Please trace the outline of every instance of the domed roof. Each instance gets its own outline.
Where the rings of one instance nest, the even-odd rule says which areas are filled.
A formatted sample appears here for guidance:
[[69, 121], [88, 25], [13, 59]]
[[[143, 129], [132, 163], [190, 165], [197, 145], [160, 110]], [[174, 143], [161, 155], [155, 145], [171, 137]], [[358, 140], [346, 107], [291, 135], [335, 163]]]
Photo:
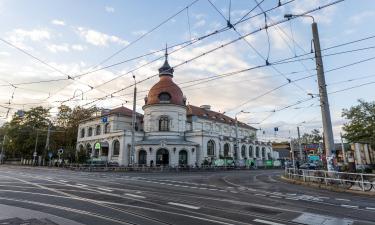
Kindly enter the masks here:
[[165, 57], [165, 61], [163, 65], [159, 70], [159, 75], [160, 79], [150, 90], [145, 100], [145, 105], [160, 104], [166, 103], [178, 105], [185, 105], [186, 101], [185, 97], [184, 97], [182, 92], [178, 85], [173, 82], [173, 74], [174, 70], [170, 66], [168, 62], [168, 54], [166, 49]]

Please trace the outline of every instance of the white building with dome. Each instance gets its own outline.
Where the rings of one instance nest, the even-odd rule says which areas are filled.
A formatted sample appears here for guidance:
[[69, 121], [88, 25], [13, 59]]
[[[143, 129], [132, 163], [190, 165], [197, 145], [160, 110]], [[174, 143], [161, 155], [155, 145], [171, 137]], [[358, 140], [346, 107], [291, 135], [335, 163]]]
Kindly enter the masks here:
[[[273, 152], [271, 143], [260, 142], [256, 138], [256, 129], [244, 123], [238, 121], [236, 127], [236, 120], [218, 112], [212, 111], [209, 105], [195, 106], [186, 104], [186, 98], [179, 87], [173, 81], [173, 69], [169, 64], [166, 52], [165, 62], [159, 70], [159, 80], [150, 90], [145, 99], [145, 103], [143, 107], [144, 115], [136, 113], [135, 152], [132, 157], [132, 110], [125, 107], [120, 107], [104, 112], [99, 116], [81, 121], [78, 129], [77, 146], [77, 151], [85, 151], [90, 157], [110, 162], [116, 162], [120, 165], [125, 166], [131, 165], [134, 156], [134, 164], [146, 166], [193, 166], [213, 163], [219, 159], [233, 159], [239, 162], [251, 159], [258, 163], [279, 157]], [[235, 148], [237, 135], [239, 148]]]

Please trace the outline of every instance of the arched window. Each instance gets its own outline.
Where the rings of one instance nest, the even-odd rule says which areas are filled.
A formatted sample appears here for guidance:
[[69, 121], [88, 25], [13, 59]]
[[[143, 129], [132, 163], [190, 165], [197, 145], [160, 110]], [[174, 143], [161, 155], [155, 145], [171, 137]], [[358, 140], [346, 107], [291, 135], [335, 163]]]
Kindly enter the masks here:
[[169, 120], [167, 116], [161, 116], [159, 120], [159, 131], [169, 131]]
[[256, 158], [259, 158], [260, 156], [259, 151], [259, 147], [257, 145], [256, 150]]
[[85, 128], [82, 128], [80, 133], [80, 137], [83, 138], [85, 137]]
[[170, 94], [166, 92], [163, 92], [159, 94], [159, 97], [160, 103], [169, 103], [171, 99], [171, 95]]
[[266, 154], [266, 150], [264, 146], [262, 149], [262, 158], [265, 158]]
[[181, 150], [179, 153], [179, 165], [187, 165], [188, 161], [188, 154], [186, 150]]
[[120, 142], [117, 140], [116, 139], [113, 143], [113, 156], [119, 156], [120, 150]]
[[101, 133], [101, 127], [102, 126], [98, 125], [96, 127], [96, 132], [95, 133], [96, 135], [100, 135]]
[[224, 157], [228, 157], [229, 155], [229, 153], [230, 147], [228, 143], [227, 142], [224, 146]]
[[95, 152], [92, 152], [92, 148], [90, 144], [88, 143], [86, 146], [87, 155], [88, 154], [93, 156], [91, 157], [96, 157], [96, 156]]
[[92, 127], [89, 127], [88, 131], [88, 135], [90, 138], [93, 134], [93, 131]]
[[215, 156], [215, 144], [213, 140], [209, 140], [211, 141], [208, 141], [207, 146], [207, 156]]
[[138, 154], [138, 164], [141, 165], [146, 165], [147, 163], [147, 152], [144, 150], [140, 150]]
[[105, 134], [109, 133], [111, 128], [109, 123], [106, 123], [105, 125], [104, 132]]
[[253, 147], [251, 146], [249, 146], [249, 158], [254, 158]]
[[246, 158], [246, 146], [244, 145], [242, 145], [241, 150], [241, 154], [242, 158]]

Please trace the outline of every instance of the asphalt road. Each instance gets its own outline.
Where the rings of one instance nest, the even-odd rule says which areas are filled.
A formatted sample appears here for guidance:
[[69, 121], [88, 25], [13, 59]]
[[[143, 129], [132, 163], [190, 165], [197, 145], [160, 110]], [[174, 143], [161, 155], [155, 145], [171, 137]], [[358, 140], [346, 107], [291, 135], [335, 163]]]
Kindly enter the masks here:
[[88, 224], [92, 225], [117, 224], [228, 224], [258, 224], [262, 225], [311, 224], [337, 225], [346, 224], [375, 224], [375, 197], [345, 193], [339, 193], [286, 183], [280, 179], [281, 170], [259, 170], [208, 172], [154, 173], [104, 172], [81, 172], [59, 169], [2, 166], [0, 170], [0, 224], [66, 224], [73, 225]]

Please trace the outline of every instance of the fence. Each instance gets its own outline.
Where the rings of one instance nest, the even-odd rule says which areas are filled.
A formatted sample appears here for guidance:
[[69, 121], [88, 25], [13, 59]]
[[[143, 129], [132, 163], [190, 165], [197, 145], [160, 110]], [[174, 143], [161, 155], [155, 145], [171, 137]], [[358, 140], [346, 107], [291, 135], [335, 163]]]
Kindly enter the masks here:
[[289, 179], [298, 180], [305, 182], [316, 183], [320, 185], [330, 186], [335, 187], [341, 189], [350, 190], [371, 191], [375, 191], [375, 174], [355, 173], [338, 172], [334, 172], [322, 170], [298, 170], [294, 168], [285, 168], [285, 174]]

